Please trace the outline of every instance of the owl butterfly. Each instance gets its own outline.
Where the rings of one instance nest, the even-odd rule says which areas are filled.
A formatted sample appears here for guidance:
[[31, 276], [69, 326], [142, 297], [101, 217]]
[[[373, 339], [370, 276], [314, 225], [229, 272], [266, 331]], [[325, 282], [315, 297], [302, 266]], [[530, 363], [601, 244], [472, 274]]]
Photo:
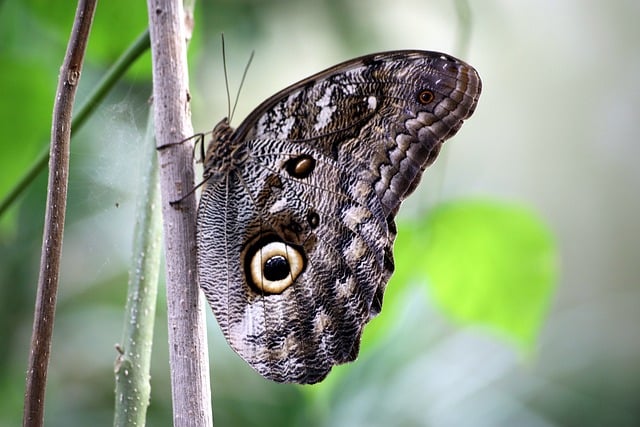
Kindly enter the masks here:
[[234, 131], [225, 118], [215, 128], [204, 159], [204, 187], [198, 209], [197, 253], [199, 282], [229, 345], [262, 376], [278, 382], [315, 383], [324, 379], [334, 365], [354, 360], [358, 354], [363, 325], [380, 312], [385, 287], [394, 269], [392, 248], [396, 234], [395, 216], [403, 199], [414, 191], [425, 168], [434, 161], [444, 141], [454, 135], [475, 109], [481, 90], [481, 80], [473, 67], [446, 54], [423, 51], [396, 51], [365, 56], [335, 66], [284, 89], [261, 104]]

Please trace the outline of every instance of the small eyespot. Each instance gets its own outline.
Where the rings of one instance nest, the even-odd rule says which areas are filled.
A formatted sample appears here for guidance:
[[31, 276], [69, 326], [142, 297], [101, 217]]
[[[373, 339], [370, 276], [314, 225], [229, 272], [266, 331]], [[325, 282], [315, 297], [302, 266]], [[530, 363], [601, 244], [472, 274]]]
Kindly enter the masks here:
[[432, 91], [428, 90], [424, 89], [426, 90], [423, 90], [419, 93], [417, 98], [420, 103], [424, 105], [428, 104], [433, 101], [434, 97], [434, 95]]
[[290, 159], [286, 161], [284, 167], [288, 174], [293, 177], [301, 179], [308, 177], [313, 171], [315, 167], [316, 162], [314, 158], [308, 155], [303, 154], [296, 157]]
[[320, 218], [317, 212], [310, 210], [307, 214], [306, 218], [309, 225], [313, 230], [319, 226]]
[[306, 262], [304, 256], [299, 249], [279, 241], [272, 241], [262, 246], [256, 250], [252, 257], [249, 265], [250, 273], [248, 277], [255, 288], [267, 294], [279, 294], [292, 285], [303, 270]]

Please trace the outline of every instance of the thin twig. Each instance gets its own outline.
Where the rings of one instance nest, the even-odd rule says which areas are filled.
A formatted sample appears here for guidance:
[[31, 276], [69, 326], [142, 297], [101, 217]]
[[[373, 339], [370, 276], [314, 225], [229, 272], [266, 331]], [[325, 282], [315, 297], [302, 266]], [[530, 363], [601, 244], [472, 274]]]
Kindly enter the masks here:
[[[71, 126], [72, 132], [77, 132], [85, 122], [90, 115], [116, 83], [144, 52], [148, 49], [150, 44], [148, 30], [145, 30], [123, 54], [118, 59], [110, 68], [91, 93], [83, 104], [81, 104], [72, 118]], [[49, 149], [45, 148], [39, 153], [36, 159], [9, 192], [4, 197], [0, 202], [0, 217], [6, 211], [17, 198], [33, 181], [46, 166], [49, 159]]]
[[79, 0], [71, 36], [60, 73], [56, 99], [54, 104], [49, 171], [48, 190], [40, 268], [26, 385], [23, 419], [23, 426], [42, 426], [44, 418], [44, 400], [55, 312], [66, 207], [67, 195], [72, 108], [81, 73], [85, 50], [93, 18], [97, 0]]
[[148, 0], [153, 69], [153, 100], [157, 147], [170, 145], [158, 151], [163, 213], [166, 268], [167, 305], [174, 427], [192, 426], [203, 427], [212, 426], [211, 396], [210, 392], [204, 297], [197, 284], [196, 277], [195, 234], [195, 197], [191, 194], [174, 207], [169, 203], [181, 198], [194, 187], [192, 141], [176, 144], [192, 134], [189, 108], [188, 77], [186, 57], [186, 35], [185, 22], [193, 23], [191, 18], [186, 20], [181, 0]]
[[114, 427], [144, 426], [150, 397], [150, 365], [160, 265], [161, 243], [162, 232], [159, 199], [157, 160], [153, 132], [153, 116], [150, 112], [144, 142], [144, 154], [140, 177], [141, 185], [136, 211], [137, 217], [134, 233], [133, 252], [125, 313], [124, 329], [122, 343], [117, 349], [119, 353], [115, 364], [115, 377], [116, 381]]

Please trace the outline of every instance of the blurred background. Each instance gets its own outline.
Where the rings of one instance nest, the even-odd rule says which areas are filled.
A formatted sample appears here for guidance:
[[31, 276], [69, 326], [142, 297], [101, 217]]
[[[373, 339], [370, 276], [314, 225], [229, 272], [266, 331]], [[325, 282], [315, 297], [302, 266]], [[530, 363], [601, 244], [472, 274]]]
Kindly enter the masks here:
[[[295, 1], [203, 1], [197, 2], [195, 35], [190, 47], [192, 109], [195, 131], [207, 131], [228, 113], [221, 62], [220, 33], [225, 33], [231, 92], [235, 92], [250, 51], [256, 53], [239, 99], [235, 125], [261, 101], [291, 83], [351, 57], [384, 50], [413, 48], [448, 52], [476, 66], [485, 86], [476, 113], [446, 147], [399, 219], [408, 222], [441, 204], [457, 200], [493, 200], [525, 207], [547, 229], [556, 245], [559, 276], [544, 295], [542, 317], [526, 350], [490, 327], [456, 321], [436, 299], [424, 279], [390, 286], [383, 312], [370, 327], [384, 330], [367, 341], [357, 362], [334, 370], [325, 384], [311, 387], [272, 384], [258, 376], [227, 347], [212, 316], [208, 314], [215, 420], [219, 426], [284, 425], [347, 426], [640, 426], [640, 224], [640, 170], [637, 166], [640, 98], [637, 81], [640, 74], [640, 3], [635, 1], [545, 0], [464, 2], [451, 0]], [[116, 88], [72, 141], [69, 199], [59, 300], [47, 395], [46, 422], [48, 426], [111, 425], [113, 414], [113, 365], [121, 335], [144, 131], [151, 88], [148, 53]], [[57, 74], [65, 49], [76, 5], [35, 1], [3, 0], [0, 4], [0, 107], [4, 140], [0, 143], [0, 198], [4, 196], [48, 141]], [[0, 426], [20, 425], [46, 194], [46, 173], [42, 173], [0, 221]], [[147, 25], [145, 4], [120, 1], [99, 3], [78, 98], [80, 103], [108, 67]], [[148, 426], [171, 425], [164, 290], [160, 290], [152, 367], [152, 394]], [[411, 268], [412, 258], [397, 255], [396, 265]]]

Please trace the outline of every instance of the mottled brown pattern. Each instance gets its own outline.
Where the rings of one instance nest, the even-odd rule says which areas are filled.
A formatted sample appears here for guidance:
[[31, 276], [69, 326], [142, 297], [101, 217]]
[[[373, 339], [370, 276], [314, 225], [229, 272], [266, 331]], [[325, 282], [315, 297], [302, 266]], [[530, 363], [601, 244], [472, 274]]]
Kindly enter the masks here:
[[[356, 359], [363, 326], [380, 311], [385, 286], [393, 271], [392, 248], [396, 232], [394, 217], [402, 200], [415, 189], [425, 168], [434, 161], [443, 142], [454, 134], [475, 109], [481, 89], [480, 77], [470, 65], [444, 54], [421, 51], [398, 51], [370, 55], [342, 63], [285, 89], [262, 103], [234, 132], [224, 119], [217, 127], [205, 158], [205, 185], [199, 207], [197, 244], [199, 281], [227, 341], [236, 352], [264, 377], [281, 382], [314, 383], [323, 379], [334, 365]], [[268, 247], [283, 248], [277, 256], [267, 255], [257, 277], [278, 279], [287, 284], [281, 292], [268, 294], [259, 289], [271, 289], [252, 282], [250, 258], [273, 242], [283, 242]], [[294, 281], [286, 268], [296, 255], [305, 265]]]

